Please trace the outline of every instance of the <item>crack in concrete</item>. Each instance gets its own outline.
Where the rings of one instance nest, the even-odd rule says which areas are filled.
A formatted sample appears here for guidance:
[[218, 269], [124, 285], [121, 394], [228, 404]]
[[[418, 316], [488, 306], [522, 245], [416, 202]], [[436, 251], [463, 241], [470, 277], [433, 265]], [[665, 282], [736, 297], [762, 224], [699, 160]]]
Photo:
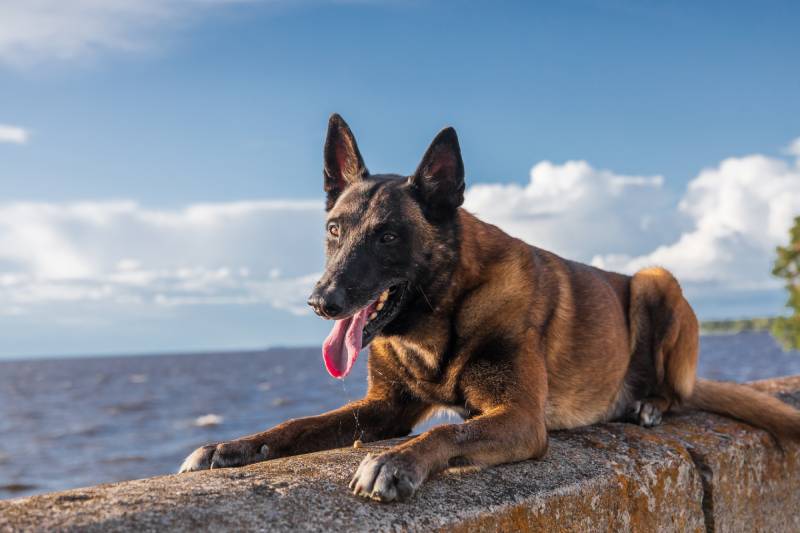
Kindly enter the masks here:
[[694, 448], [687, 446], [687, 450], [700, 476], [703, 492], [701, 506], [703, 512], [706, 531], [712, 533], [715, 531], [714, 499], [714, 488], [713, 471], [706, 461], [704, 454], [697, 452]]

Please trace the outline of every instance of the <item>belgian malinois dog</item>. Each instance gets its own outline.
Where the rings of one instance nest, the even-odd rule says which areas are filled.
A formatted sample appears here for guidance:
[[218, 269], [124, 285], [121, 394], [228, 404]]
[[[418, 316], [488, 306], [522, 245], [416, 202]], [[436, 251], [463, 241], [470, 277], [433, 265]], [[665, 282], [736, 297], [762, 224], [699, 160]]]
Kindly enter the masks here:
[[699, 324], [676, 279], [661, 267], [648, 268], [628, 277], [571, 261], [518, 240], [462, 209], [465, 186], [463, 162], [455, 129], [446, 128], [436, 136], [413, 175], [369, 174], [350, 128], [338, 114], [331, 117], [324, 149], [324, 190], [326, 194], [327, 267], [308, 301], [318, 315], [336, 321], [323, 346], [323, 359], [330, 374], [341, 379], [351, 370], [363, 346], [370, 345], [368, 394], [362, 399], [323, 415], [291, 420], [262, 433], [199, 448], [184, 461], [181, 471], [238, 466], [264, 460], [410, 434], [415, 425], [442, 407], [458, 412], [466, 422], [436, 427], [378, 456], [366, 455], [349, 485], [354, 494], [385, 502], [409, 498], [429, 476], [450, 466], [486, 466], [541, 457], [547, 451], [548, 431], [622, 419], [648, 426], [659, 424], [662, 414], [682, 405], [735, 417], [781, 437], [800, 438], [800, 412], [772, 397], [745, 386], [696, 379]]

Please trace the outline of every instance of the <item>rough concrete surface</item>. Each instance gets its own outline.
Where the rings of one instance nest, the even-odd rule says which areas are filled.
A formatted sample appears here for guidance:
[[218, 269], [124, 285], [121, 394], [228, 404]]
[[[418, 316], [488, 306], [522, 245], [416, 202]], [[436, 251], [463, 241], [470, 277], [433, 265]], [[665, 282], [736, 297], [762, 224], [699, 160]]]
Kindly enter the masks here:
[[[800, 531], [800, 490], [800, 447], [792, 443], [781, 449], [765, 432], [704, 412], [668, 416], [663, 426], [651, 429], [619, 423], [551, 433], [550, 449], [544, 459], [491, 468], [483, 471], [451, 471], [429, 480], [409, 502], [389, 505], [365, 501], [348, 494], [347, 483], [364, 454], [388, 448], [391, 441], [270, 461], [238, 469], [226, 469], [124, 482], [0, 502], [0, 531], [146, 531], [247, 530], [270, 531], [394, 531], [418, 530], [503, 531], [722, 531]], [[800, 377], [757, 383], [758, 387], [773, 393], [784, 392], [784, 399], [800, 406]]]

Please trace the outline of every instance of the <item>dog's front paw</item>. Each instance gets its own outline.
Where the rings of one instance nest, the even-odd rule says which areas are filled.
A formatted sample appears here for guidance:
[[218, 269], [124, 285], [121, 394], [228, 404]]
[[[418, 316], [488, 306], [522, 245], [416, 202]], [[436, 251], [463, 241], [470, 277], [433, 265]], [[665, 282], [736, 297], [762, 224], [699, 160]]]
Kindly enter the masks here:
[[425, 473], [411, 458], [390, 451], [377, 456], [367, 455], [359, 466], [349, 486], [352, 491], [356, 495], [382, 502], [387, 502], [405, 500], [412, 496], [425, 479]]
[[643, 427], [653, 427], [660, 424], [662, 421], [662, 411], [653, 403], [644, 399], [644, 401], [635, 401], [630, 410], [629, 419]]
[[269, 448], [266, 444], [260, 445], [251, 441], [241, 440], [235, 440], [228, 442], [204, 446], [197, 449], [186, 458], [179, 469], [179, 473], [220, 468], [237, 467], [269, 459]]

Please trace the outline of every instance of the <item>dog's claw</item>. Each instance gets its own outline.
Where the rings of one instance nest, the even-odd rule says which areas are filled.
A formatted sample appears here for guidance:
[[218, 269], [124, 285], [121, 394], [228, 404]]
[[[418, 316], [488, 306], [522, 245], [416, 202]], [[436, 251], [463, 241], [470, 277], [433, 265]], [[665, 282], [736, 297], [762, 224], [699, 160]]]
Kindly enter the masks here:
[[190, 454], [183, 462], [178, 472], [182, 473], [194, 471], [243, 466], [249, 464], [269, 459], [269, 446], [265, 444], [259, 447], [248, 441], [240, 440], [200, 447]]
[[411, 497], [424, 480], [424, 475], [416, 465], [407, 459], [391, 452], [375, 456], [368, 454], [361, 463], [349, 485], [354, 495], [382, 502], [388, 502], [404, 500]]
[[201, 470], [211, 469], [213, 456], [217, 445], [207, 445], [197, 449], [186, 458], [181, 465], [178, 472], [182, 473]]
[[631, 421], [640, 425], [643, 427], [652, 427], [660, 424], [662, 420], [662, 412], [656, 405], [646, 400], [642, 401], [635, 401], [631, 408], [630, 415]]
[[639, 423], [644, 427], [652, 427], [660, 424], [662, 420], [662, 413], [655, 405], [645, 402], [642, 406], [639, 415]]

